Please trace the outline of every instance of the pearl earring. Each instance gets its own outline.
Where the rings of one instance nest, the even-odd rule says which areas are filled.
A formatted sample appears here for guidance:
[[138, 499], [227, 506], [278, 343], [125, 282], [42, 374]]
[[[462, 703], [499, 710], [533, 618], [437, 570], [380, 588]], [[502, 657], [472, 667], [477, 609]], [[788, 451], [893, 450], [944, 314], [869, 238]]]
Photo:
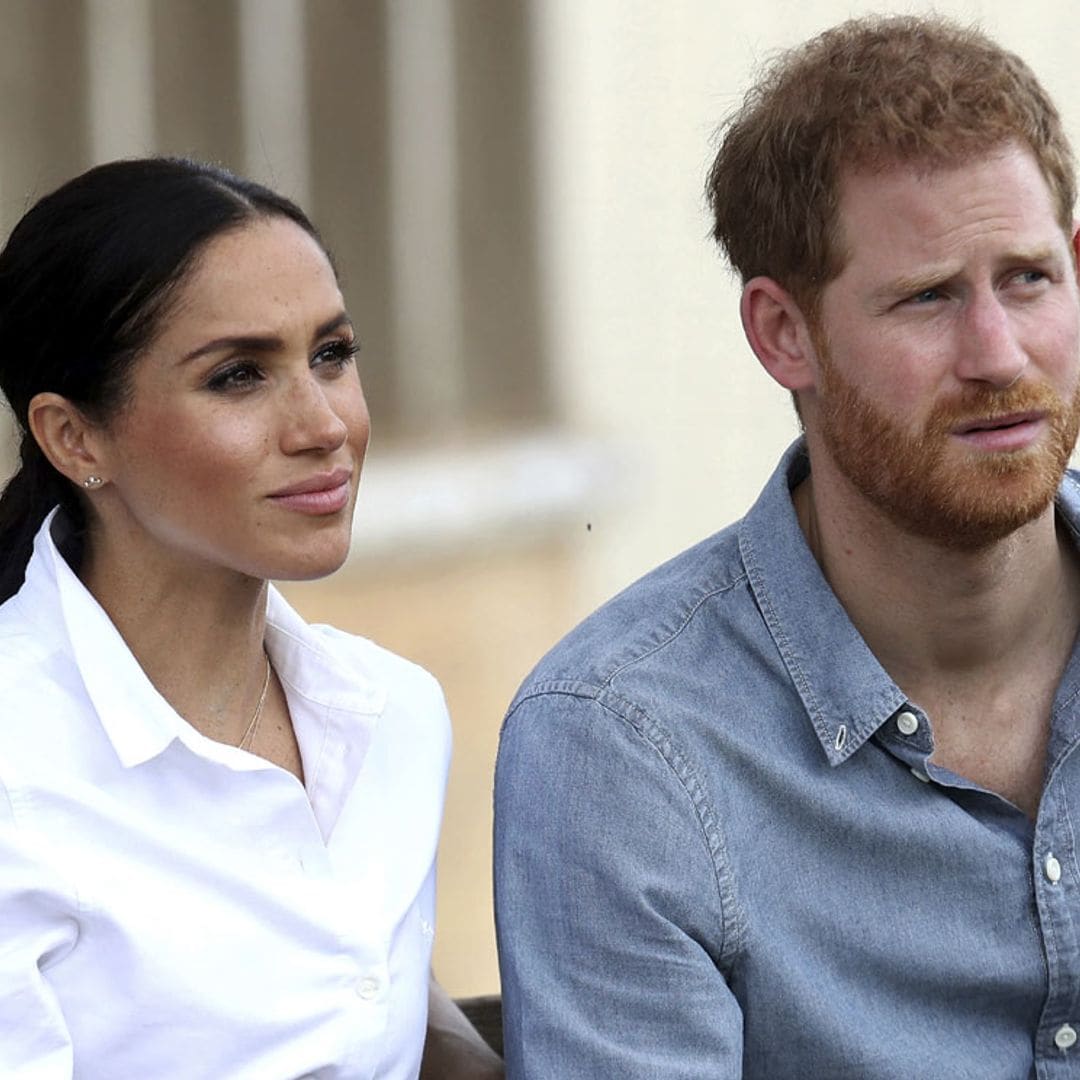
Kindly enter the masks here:
[[89, 475], [83, 482], [83, 486], [88, 489], [95, 489], [101, 486], [105, 482], [101, 477], [94, 475]]

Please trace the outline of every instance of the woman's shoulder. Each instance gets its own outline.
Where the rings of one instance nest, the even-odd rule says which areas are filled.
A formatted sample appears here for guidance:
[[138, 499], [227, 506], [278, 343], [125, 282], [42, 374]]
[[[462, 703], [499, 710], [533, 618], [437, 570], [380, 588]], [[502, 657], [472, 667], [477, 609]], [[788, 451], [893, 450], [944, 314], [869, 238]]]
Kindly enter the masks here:
[[435, 676], [415, 661], [392, 651], [365, 637], [325, 624], [311, 624], [308, 629], [312, 636], [338, 662], [383, 683], [388, 689], [408, 688], [441, 696], [441, 688]]
[[91, 730], [85, 722], [90, 712], [78, 670], [61, 638], [38, 633], [37, 628], [8, 619], [0, 607], [0, 766], [0, 786], [36, 776], [47, 762], [62, 773], [66, 761], [77, 755], [75, 734], [86, 735]]
[[40, 628], [25, 618], [17, 597], [0, 604], [0, 682], [6, 707], [15, 704], [15, 695], [28, 694], [40, 698], [52, 685], [65, 682], [71, 666], [68, 654], [61, 646], [61, 638], [55, 635], [43, 634]]
[[411, 717], [427, 728], [446, 722], [447, 710], [442, 689], [436, 678], [422, 666], [366, 638], [326, 624], [309, 624], [272, 613], [268, 625], [268, 645], [279, 674], [306, 698], [334, 707], [342, 707], [360, 712], [395, 714], [401, 722]]
[[387, 737], [407, 738], [414, 735], [438, 743], [449, 740], [449, 716], [442, 690], [436, 678], [416, 663], [366, 638], [326, 624], [306, 622], [275, 589], [271, 589], [267, 614], [267, 646], [278, 673], [293, 694], [315, 706], [382, 719], [377, 728]]
[[450, 717], [441, 686], [434, 676], [421, 666], [367, 639], [331, 626], [316, 624], [308, 628], [307, 644], [321, 654], [319, 667], [305, 665], [302, 680], [291, 680], [293, 689], [312, 703], [353, 714], [359, 720], [376, 721], [370, 729], [376, 742], [399, 761], [397, 767], [425, 771], [430, 768], [443, 773], [450, 750]]

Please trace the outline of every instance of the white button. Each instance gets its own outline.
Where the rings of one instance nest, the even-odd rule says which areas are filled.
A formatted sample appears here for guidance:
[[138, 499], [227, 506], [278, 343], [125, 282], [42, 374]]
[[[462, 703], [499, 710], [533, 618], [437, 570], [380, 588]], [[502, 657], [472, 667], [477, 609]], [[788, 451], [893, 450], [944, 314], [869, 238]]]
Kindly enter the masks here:
[[896, 721], [898, 730], [905, 736], [909, 736], [913, 735], [917, 732], [919, 725], [918, 718], [910, 712], [905, 711], [899, 714]]
[[1067, 1050], [1073, 1047], [1077, 1041], [1077, 1033], [1075, 1029], [1068, 1024], [1063, 1024], [1057, 1031], [1054, 1037], [1054, 1041], [1057, 1047], [1062, 1050]]
[[1060, 880], [1062, 871], [1060, 863], [1053, 854], [1048, 854], [1044, 863], [1044, 870], [1047, 880], [1052, 884], [1057, 884]]
[[912, 768], [911, 771], [914, 776], [923, 783], [930, 783], [930, 778], [926, 773], [916, 768]]
[[356, 985], [356, 993], [362, 1000], [369, 1001], [373, 1000], [377, 996], [379, 989], [379, 980], [373, 977], [367, 977], [358, 981]]

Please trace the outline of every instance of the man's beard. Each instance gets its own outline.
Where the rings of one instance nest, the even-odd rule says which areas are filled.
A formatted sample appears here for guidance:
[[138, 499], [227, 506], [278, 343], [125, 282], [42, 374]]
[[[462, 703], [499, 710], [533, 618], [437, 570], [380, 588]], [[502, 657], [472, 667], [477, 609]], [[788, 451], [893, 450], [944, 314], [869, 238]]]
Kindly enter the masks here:
[[[869, 401], [830, 361], [823, 342], [818, 347], [821, 366], [819, 401], [821, 435], [837, 468], [861, 494], [903, 530], [949, 548], [974, 551], [998, 541], [1039, 516], [1054, 497], [1080, 429], [1080, 385], [1067, 402], [1046, 384], [1026, 381], [1000, 390], [977, 384], [936, 405], [920, 433], [912, 434], [885, 411]], [[1046, 414], [1048, 436], [1021, 450], [1009, 452], [971, 451], [948, 433], [969, 422], [1033, 411]]]

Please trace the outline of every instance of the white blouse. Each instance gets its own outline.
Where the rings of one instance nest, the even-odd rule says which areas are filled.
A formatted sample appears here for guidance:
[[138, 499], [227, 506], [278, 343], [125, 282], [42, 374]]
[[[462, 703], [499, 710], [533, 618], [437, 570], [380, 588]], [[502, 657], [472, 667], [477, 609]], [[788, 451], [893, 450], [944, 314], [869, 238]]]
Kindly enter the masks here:
[[427, 983], [434, 918], [434, 862], [449, 756], [449, 724], [442, 693], [430, 674], [368, 642], [328, 627], [309, 626], [270, 588], [266, 645], [288, 699], [306, 782], [256, 756], [209, 740], [180, 718], [152, 686], [106, 615], [60, 555], [47, 521], [37, 538], [23, 589], [0, 607], [0, 1076], [7, 1078], [121, 1080], [272, 1080], [416, 1077], [426, 1024]]

